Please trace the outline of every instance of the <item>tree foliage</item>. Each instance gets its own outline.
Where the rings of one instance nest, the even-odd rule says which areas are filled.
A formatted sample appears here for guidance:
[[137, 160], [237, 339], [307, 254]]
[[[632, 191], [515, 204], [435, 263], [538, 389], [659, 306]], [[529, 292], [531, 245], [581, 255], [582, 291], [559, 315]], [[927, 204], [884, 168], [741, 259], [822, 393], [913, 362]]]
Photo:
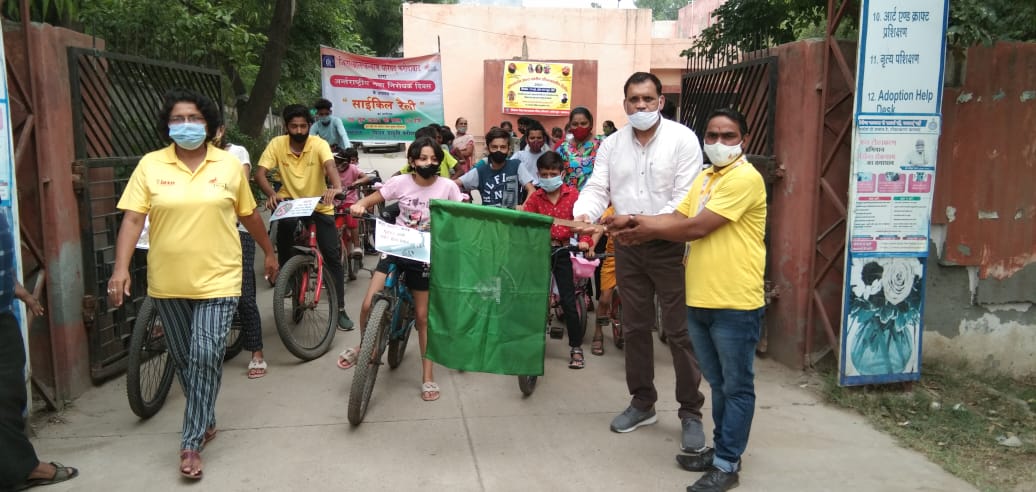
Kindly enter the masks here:
[[[369, 47], [378, 57], [391, 57], [400, 55], [403, 37], [402, 7], [400, 2], [384, 0], [355, 0], [352, 2], [359, 36], [365, 45]], [[458, 0], [418, 0], [414, 3], [447, 4], [455, 4]]]
[[[729, 0], [713, 12], [715, 23], [702, 31], [692, 48], [682, 52], [680, 56], [701, 57], [731, 62], [739, 52], [751, 51], [781, 44], [822, 32], [826, 21], [826, 0]], [[1036, 41], [1036, 3], [1010, 0], [950, 0], [950, 13], [947, 41], [951, 50], [961, 54], [967, 47], [982, 43], [989, 44], [999, 40]], [[859, 5], [855, 2], [848, 6], [838, 33], [855, 35], [858, 24]], [[637, 6], [649, 0], [638, 0]]]
[[652, 9], [652, 16], [653, 20], [677, 20], [678, 16], [678, 11], [685, 6], [692, 2], [689, 0], [635, 0], [635, 4], [637, 8], [647, 8]]

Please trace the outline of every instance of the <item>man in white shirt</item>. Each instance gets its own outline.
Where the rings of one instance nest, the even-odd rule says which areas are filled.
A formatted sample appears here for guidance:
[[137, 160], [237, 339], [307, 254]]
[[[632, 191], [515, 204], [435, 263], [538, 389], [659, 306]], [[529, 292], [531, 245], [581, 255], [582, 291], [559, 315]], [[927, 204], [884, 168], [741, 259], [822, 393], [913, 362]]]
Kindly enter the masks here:
[[[658, 395], [653, 383], [654, 369], [652, 329], [656, 318], [654, 303], [656, 295], [660, 306], [662, 328], [667, 337], [676, 376], [676, 398], [680, 405], [678, 413], [682, 423], [682, 449], [690, 454], [706, 451], [700, 413], [705, 398], [699, 390], [701, 373], [691, 345], [687, 325], [683, 260], [685, 243], [656, 240], [633, 246], [617, 244], [615, 253], [617, 282], [622, 288], [624, 347], [627, 384], [632, 400], [629, 407], [612, 421], [611, 430], [622, 433], [656, 422], [654, 406]], [[582, 190], [572, 212], [577, 220], [596, 223], [611, 202], [617, 215], [657, 215], [672, 213], [688, 193], [691, 183], [702, 168], [702, 152], [698, 138], [691, 130], [679, 123], [661, 118], [659, 110], [665, 104], [660, 80], [651, 73], [637, 72], [628, 79], [624, 87], [624, 106], [630, 122], [603, 141], [597, 153], [593, 174]]]

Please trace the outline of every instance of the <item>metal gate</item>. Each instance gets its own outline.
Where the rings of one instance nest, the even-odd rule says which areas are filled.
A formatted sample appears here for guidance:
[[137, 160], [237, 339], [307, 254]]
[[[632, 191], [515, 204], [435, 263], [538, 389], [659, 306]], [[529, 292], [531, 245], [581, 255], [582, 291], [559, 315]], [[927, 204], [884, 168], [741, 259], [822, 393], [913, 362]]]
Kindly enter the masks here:
[[690, 71], [682, 77], [681, 111], [682, 123], [694, 130], [699, 139], [703, 137], [708, 116], [715, 109], [732, 107], [744, 114], [749, 123], [749, 132], [753, 137], [745, 150], [749, 155], [773, 156], [775, 110], [776, 106], [777, 72], [778, 57], [774, 56], [762, 56], [731, 65]]
[[146, 293], [146, 253], [138, 251], [131, 261], [132, 297], [121, 309], [108, 304], [107, 282], [113, 271], [116, 238], [122, 215], [116, 205], [135, 166], [142, 155], [167, 144], [157, 132], [156, 124], [164, 92], [175, 87], [191, 89], [205, 94], [217, 102], [221, 101], [221, 77], [218, 71], [81, 48], [70, 48], [68, 54], [71, 87], [76, 161], [73, 165], [82, 237], [84, 284], [83, 318], [88, 333], [91, 376], [98, 380], [123, 372], [133, 322], [139, 305]]

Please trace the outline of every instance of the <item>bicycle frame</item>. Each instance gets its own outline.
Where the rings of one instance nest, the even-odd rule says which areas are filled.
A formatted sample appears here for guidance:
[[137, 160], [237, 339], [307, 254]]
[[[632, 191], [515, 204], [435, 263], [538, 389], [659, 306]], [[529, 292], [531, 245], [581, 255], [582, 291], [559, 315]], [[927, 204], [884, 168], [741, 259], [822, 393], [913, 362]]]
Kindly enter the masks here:
[[414, 300], [409, 290], [403, 281], [403, 277], [396, 264], [392, 263], [389, 267], [389, 272], [385, 284], [385, 290], [375, 295], [375, 300], [382, 298], [386, 299], [390, 302], [392, 311], [389, 338], [397, 338], [401, 332], [410, 327], [403, 327], [401, 322], [404, 315], [402, 311], [404, 305], [414, 306]]
[[[306, 227], [308, 231], [308, 240], [306, 246], [296, 244], [295, 249], [302, 253], [315, 256], [317, 265], [316, 278], [316, 285], [311, 306], [318, 306], [323, 286], [323, 280], [324, 260], [317, 243], [315, 222], [310, 220]], [[301, 306], [310, 306], [306, 303], [305, 294], [305, 289], [296, 289], [297, 302]], [[310, 281], [308, 271], [302, 275], [302, 282], [307, 283]]]

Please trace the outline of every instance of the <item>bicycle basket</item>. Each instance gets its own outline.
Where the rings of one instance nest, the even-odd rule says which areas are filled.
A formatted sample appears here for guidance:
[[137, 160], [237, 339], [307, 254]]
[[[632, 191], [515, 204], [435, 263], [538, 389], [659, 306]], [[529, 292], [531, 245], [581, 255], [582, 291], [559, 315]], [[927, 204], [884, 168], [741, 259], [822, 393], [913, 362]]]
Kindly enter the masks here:
[[575, 277], [580, 278], [588, 278], [593, 277], [596, 268], [600, 263], [600, 259], [589, 260], [581, 256], [578, 256], [574, 253], [570, 253], [570, 259], [572, 263], [572, 269]]

